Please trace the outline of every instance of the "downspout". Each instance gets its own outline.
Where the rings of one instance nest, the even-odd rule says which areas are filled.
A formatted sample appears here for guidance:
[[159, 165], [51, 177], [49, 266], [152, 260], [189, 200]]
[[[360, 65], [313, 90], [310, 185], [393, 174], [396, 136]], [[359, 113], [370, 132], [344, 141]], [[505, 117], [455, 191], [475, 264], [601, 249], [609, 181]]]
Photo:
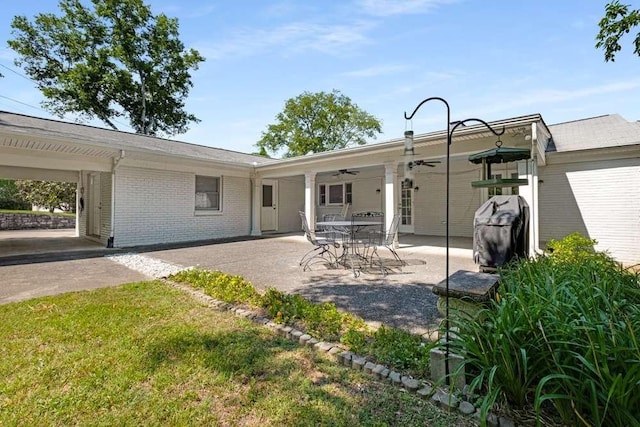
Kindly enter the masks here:
[[111, 219], [110, 224], [110, 233], [107, 244], [107, 248], [114, 248], [115, 215], [116, 193], [116, 171], [125, 155], [125, 151], [120, 149], [120, 153], [118, 158], [114, 158], [113, 163], [111, 174], [111, 210], [110, 215]]

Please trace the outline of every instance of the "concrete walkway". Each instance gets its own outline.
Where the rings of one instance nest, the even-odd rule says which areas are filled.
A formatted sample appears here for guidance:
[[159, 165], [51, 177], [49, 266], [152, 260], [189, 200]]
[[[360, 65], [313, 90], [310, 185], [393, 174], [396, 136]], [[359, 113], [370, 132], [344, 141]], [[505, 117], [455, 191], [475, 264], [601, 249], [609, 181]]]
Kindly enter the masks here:
[[[384, 277], [378, 269], [365, 272], [355, 279], [349, 269], [330, 269], [318, 264], [310, 271], [304, 272], [297, 262], [312, 247], [300, 234], [267, 236], [262, 238], [168, 248], [163, 246], [136, 248], [134, 252], [170, 263], [186, 267], [197, 266], [243, 276], [261, 290], [271, 286], [283, 291], [297, 293], [313, 301], [329, 301], [335, 303], [337, 307], [360, 316], [375, 326], [382, 323], [418, 333], [424, 333], [440, 320], [435, 304], [437, 298], [431, 291], [431, 286], [445, 279], [445, 251], [443, 238], [407, 235], [400, 238], [401, 246], [398, 252], [407, 265], [400, 268], [396, 267]], [[69, 253], [43, 253], [41, 247], [31, 255], [22, 255], [22, 265], [3, 265], [0, 251], [0, 304], [45, 295], [114, 285], [148, 279], [143, 275], [102, 257], [115, 251], [99, 247], [92, 247], [84, 251], [90, 258], [77, 259], [83, 254], [83, 250], [73, 251], [73, 259], [65, 258]], [[470, 239], [451, 238], [449, 274], [461, 269], [478, 271], [472, 260]], [[391, 254], [382, 247], [379, 254], [391, 261]]]

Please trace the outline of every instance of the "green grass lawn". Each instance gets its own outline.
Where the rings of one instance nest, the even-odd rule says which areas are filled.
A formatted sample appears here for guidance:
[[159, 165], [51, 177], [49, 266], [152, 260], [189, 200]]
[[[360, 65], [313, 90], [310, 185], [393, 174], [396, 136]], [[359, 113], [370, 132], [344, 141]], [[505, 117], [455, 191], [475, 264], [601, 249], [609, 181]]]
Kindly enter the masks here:
[[161, 282], [143, 282], [86, 292], [67, 294], [0, 306], [0, 379], [0, 425], [186, 425], [305, 426], [328, 425], [460, 426], [475, 425], [470, 418], [443, 412], [429, 402], [336, 364], [275, 334], [271, 330], [230, 314], [208, 308]]

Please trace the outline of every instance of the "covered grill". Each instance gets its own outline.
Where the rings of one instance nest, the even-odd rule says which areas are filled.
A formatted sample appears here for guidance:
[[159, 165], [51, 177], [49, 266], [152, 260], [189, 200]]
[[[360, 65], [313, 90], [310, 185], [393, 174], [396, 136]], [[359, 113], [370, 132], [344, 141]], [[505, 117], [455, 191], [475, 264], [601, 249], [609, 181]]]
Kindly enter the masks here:
[[474, 221], [473, 248], [473, 255], [475, 263], [480, 265], [480, 271], [492, 271], [516, 257], [528, 257], [528, 239], [529, 207], [523, 197], [514, 195], [515, 196], [494, 196], [486, 202], [475, 212]]

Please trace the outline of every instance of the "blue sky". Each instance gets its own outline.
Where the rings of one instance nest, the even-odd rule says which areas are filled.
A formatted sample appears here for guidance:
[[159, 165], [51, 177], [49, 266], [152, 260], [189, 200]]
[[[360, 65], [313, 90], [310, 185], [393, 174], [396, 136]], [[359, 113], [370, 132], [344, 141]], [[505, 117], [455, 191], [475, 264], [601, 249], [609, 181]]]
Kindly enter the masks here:
[[[194, 85], [185, 108], [203, 121], [173, 139], [245, 152], [254, 152], [256, 142], [283, 107], [286, 100], [305, 92], [340, 90], [356, 104], [382, 121], [383, 132], [373, 143], [401, 137], [407, 127], [421, 133], [445, 128], [445, 109], [439, 104], [422, 107], [411, 124], [404, 123], [403, 112], [411, 112], [422, 99], [438, 95], [450, 101], [453, 121], [476, 116], [489, 121], [540, 112], [548, 124], [618, 112], [628, 120], [640, 120], [640, 58], [633, 55], [630, 37], [613, 63], [605, 63], [603, 53], [594, 47], [598, 21], [604, 13], [605, 0], [517, 1], [448, 0], [236, 1], [147, 0], [155, 14], [161, 12], [179, 19], [181, 39], [187, 47], [197, 48], [207, 61], [193, 75]], [[13, 65], [14, 54], [7, 46], [12, 16], [58, 11], [57, 1], [51, 0], [4, 2], [0, 15], [0, 72], [6, 77], [0, 80], [0, 109], [43, 117], [52, 117], [38, 107], [42, 98], [33, 83], [11, 71], [22, 72]], [[622, 1], [640, 9], [637, 1]]]

